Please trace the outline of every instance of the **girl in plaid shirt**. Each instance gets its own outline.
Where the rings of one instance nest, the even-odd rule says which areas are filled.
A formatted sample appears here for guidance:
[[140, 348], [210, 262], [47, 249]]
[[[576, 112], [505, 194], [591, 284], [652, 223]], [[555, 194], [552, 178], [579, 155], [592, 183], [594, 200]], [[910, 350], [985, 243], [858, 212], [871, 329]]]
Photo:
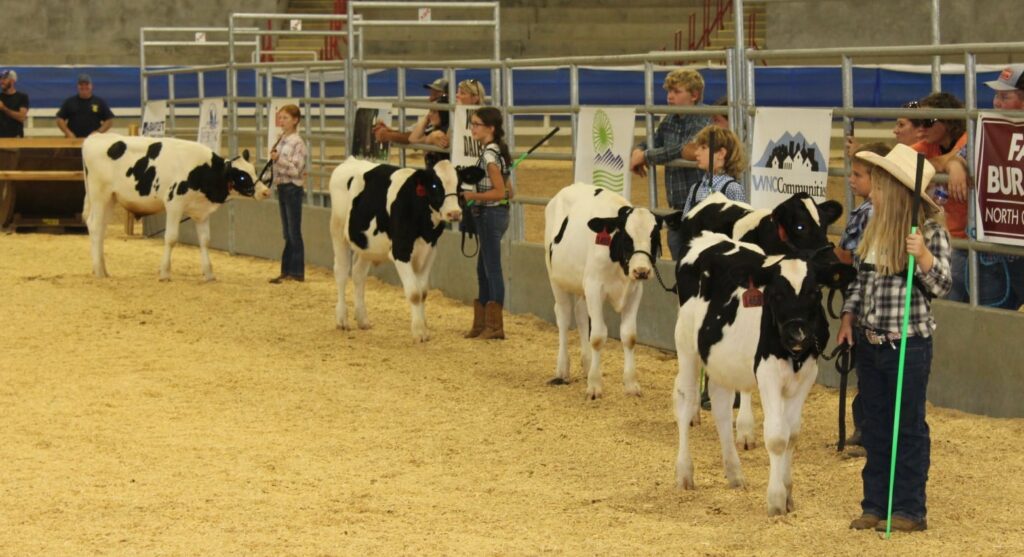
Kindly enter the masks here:
[[[916, 151], [899, 144], [884, 157], [864, 150], [855, 156], [875, 165], [871, 175], [873, 213], [856, 253], [860, 260], [857, 278], [850, 288], [836, 342], [849, 342], [855, 348], [864, 416], [861, 440], [868, 456], [862, 473], [863, 485], [862, 515], [851, 523], [851, 528], [886, 530], [884, 518], [887, 512], [893, 424], [899, 356], [899, 340], [906, 287], [912, 292], [904, 372], [898, 460], [893, 493], [892, 531], [913, 531], [926, 530], [926, 485], [930, 461], [930, 433], [925, 417], [927, 385], [932, 355], [932, 334], [936, 326], [930, 311], [930, 299], [945, 295], [951, 286], [949, 233], [941, 222], [941, 210], [923, 191], [919, 214], [920, 230], [908, 235], [912, 213], [916, 167]], [[906, 284], [906, 253], [914, 256], [917, 262], [912, 284]], [[926, 161], [922, 181], [929, 184], [936, 170]]]
[[305, 174], [306, 156], [306, 144], [297, 132], [301, 116], [298, 106], [292, 104], [281, 107], [276, 116], [277, 125], [284, 131], [270, 152], [270, 159], [274, 161], [273, 168], [274, 175], [273, 184], [277, 186], [280, 213], [285, 244], [281, 260], [281, 271], [279, 276], [269, 281], [276, 284], [289, 280], [300, 282], [304, 280], [304, 245], [301, 233], [302, 206], [304, 197], [303, 179]]

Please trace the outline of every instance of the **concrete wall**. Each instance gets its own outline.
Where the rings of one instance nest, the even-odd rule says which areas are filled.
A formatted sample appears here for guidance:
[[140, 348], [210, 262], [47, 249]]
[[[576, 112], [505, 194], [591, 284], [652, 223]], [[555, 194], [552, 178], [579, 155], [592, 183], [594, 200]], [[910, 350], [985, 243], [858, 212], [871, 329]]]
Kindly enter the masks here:
[[[841, 46], [887, 46], [931, 44], [931, 0], [796, 0], [766, 3], [767, 49], [817, 48]], [[982, 42], [1020, 42], [1021, 5], [1017, 2], [1007, 2], [1000, 0], [941, 0], [940, 5], [940, 39], [943, 44]], [[886, 62], [891, 63], [930, 63], [930, 58], [855, 58], [854, 63]], [[979, 56], [978, 62], [1001, 63], [1012, 60], [1008, 54]], [[945, 61], [963, 63], [962, 57], [957, 56]], [[830, 60], [830, 64], [838, 64], [840, 60]]]
[[[972, 310], [966, 305], [935, 301], [933, 308], [939, 327], [935, 336], [935, 350], [928, 398], [937, 405], [998, 417], [1024, 417], [1024, 405], [1020, 401], [1020, 393], [1024, 392], [1024, 343], [1024, 315], [1013, 312], [982, 309]], [[212, 247], [270, 259], [278, 259], [283, 248], [276, 202], [232, 201], [212, 217]], [[507, 288], [506, 308], [515, 313], [531, 313], [554, 323], [553, 302], [543, 260], [543, 247], [537, 244], [516, 243], [506, 245], [504, 254]], [[458, 234], [449, 233], [442, 236], [430, 283], [450, 297], [468, 302], [475, 297], [475, 261], [461, 256]], [[673, 334], [677, 304], [676, 298], [651, 281], [647, 286], [639, 313], [638, 339], [641, 343], [669, 350], [674, 349]], [[333, 253], [328, 233], [329, 209], [306, 206], [303, 216], [303, 234], [308, 264], [331, 268], [333, 264]], [[821, 359], [819, 382], [832, 386], [838, 385], [838, 375], [830, 363]], [[400, 284], [392, 266], [384, 265], [372, 272], [392, 284]], [[149, 235], [163, 229], [163, 215], [145, 219], [144, 232]], [[194, 227], [187, 221], [182, 227], [181, 241], [196, 244]], [[606, 308], [610, 334], [617, 337], [618, 320], [614, 313]], [[658, 267], [670, 283], [674, 283], [669, 262], [661, 262]], [[833, 322], [831, 329], [833, 337], [838, 327]]]
[[[96, 65], [137, 65], [139, 61], [139, 35], [141, 27], [181, 27], [186, 26], [227, 27], [230, 13], [277, 13], [284, 10], [288, 0], [178, 0], [171, 2], [120, 0], [67, 1], [63, 0], [37, 0], [33, 2], [4, 2], [3, 16], [5, 23], [2, 51], [3, 63], [13, 65], [50, 65], [73, 64]], [[209, 64], [211, 54], [221, 50], [211, 47], [168, 50], [168, 55], [153, 60], [152, 64]], [[177, 40], [192, 40], [195, 36], [182, 36]], [[227, 60], [226, 49], [220, 54]]]

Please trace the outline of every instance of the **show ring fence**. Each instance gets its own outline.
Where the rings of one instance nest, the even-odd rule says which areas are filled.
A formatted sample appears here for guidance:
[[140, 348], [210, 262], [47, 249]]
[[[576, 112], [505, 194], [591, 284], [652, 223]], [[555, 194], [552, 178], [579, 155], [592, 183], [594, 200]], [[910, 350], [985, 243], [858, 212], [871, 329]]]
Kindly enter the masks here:
[[[710, 52], [664, 52], [619, 56], [500, 60], [497, 38], [493, 45], [494, 58], [440, 61], [363, 60], [362, 28], [377, 26], [400, 27], [404, 25], [493, 26], [496, 38], [500, 25], [496, 2], [469, 3], [469, 7], [493, 11], [493, 19], [419, 21], [411, 20], [373, 20], [355, 12], [364, 9], [399, 5], [393, 2], [350, 2], [348, 15], [312, 16], [269, 14], [234, 14], [228, 29], [228, 60], [225, 64], [157, 69], [145, 68], [145, 41], [141, 61], [143, 106], [148, 99], [146, 80], [167, 76], [169, 106], [195, 106], [203, 99], [202, 73], [220, 70], [228, 74], [227, 103], [229, 150], [237, 154], [241, 139], [255, 137], [257, 157], [266, 157], [265, 124], [274, 95], [292, 97], [294, 84], [300, 85], [305, 137], [315, 149], [310, 149], [308, 195], [303, 224], [307, 259], [311, 264], [332, 267], [333, 255], [328, 232], [329, 208], [327, 177], [350, 150], [353, 120], [344, 116], [361, 102], [391, 102], [398, 110], [398, 128], [407, 129], [407, 110], [452, 109], [453, 104], [430, 103], [409, 94], [409, 82], [418, 90], [427, 76], [448, 78], [452, 100], [459, 76], [474, 76], [487, 86], [489, 103], [504, 110], [508, 144], [517, 157], [517, 137], [540, 132], [536, 124], [517, 129], [517, 122], [553, 118], [569, 119], [575, 139], [577, 115], [581, 105], [580, 70], [593, 68], [643, 72], [644, 104], [632, 105], [651, 140], [657, 115], [675, 113], [726, 114], [749, 148], [756, 104], [757, 71], [754, 63], [761, 60], [833, 57], [841, 63], [842, 105], [830, 108], [848, 127], [853, 118], [968, 118], [969, 147], [974, 143], [974, 120], [978, 115], [975, 55], [982, 53], [1024, 53], [1024, 43], [1010, 43], [774, 51], [745, 49]], [[971, 280], [971, 304], [933, 302], [938, 328], [929, 396], [934, 404], [996, 416], [1024, 416], [1016, 395], [1024, 389], [1024, 344], [1018, 340], [1024, 330], [1024, 316], [1015, 312], [978, 307], [976, 287]], [[962, 56], [966, 108], [958, 110], [926, 109], [858, 108], [854, 103], [854, 58], [882, 56]], [[543, 246], [524, 240], [524, 205], [546, 205], [548, 198], [519, 197], [513, 201], [513, 223], [503, 245], [507, 287], [506, 309], [517, 313], [528, 312], [554, 322], [553, 303], [543, 261]], [[258, 62], [259, 41], [247, 43], [240, 38], [296, 32], [237, 27], [236, 22], [270, 19], [343, 18], [349, 29], [305, 33], [352, 38], [343, 61]], [[277, 259], [282, 249], [277, 208], [273, 203], [232, 203], [212, 217], [213, 246], [230, 252]], [[680, 64], [709, 66], [724, 73], [728, 106], [669, 107], [655, 104], [662, 75]], [[467, 301], [476, 297], [475, 262], [461, 256], [458, 234], [443, 234], [431, 283], [449, 296]], [[672, 350], [677, 300], [652, 282], [647, 288], [640, 312], [638, 340], [645, 344]], [[516, 103], [516, 78], [520, 72], [569, 69], [568, 104], [524, 106]], [[976, 275], [978, 251], [1024, 255], [1024, 249], [969, 240], [954, 241], [956, 246], [970, 250], [970, 274]], [[198, 75], [199, 91], [194, 97], [176, 95], [174, 76]], [[573, 161], [576, 140], [569, 151], [543, 150], [532, 154], [533, 159]], [[253, 72], [256, 78], [253, 95], [239, 95], [238, 72]], [[824, 360], [819, 381], [834, 386], [839, 378]], [[651, 208], [657, 207], [658, 192], [652, 171], [647, 184]], [[850, 162], [845, 158], [842, 166], [829, 166], [829, 176], [847, 176]], [[163, 216], [147, 217], [146, 231], [162, 229]], [[385, 266], [376, 271], [383, 280], [398, 283], [393, 270]], [[430, 150], [430, 146], [396, 145], [403, 165], [407, 148]], [[462, 3], [440, 2], [423, 4], [433, 8], [468, 7]], [[196, 242], [192, 227], [182, 228], [182, 241]], [[661, 261], [661, 274], [672, 276], [672, 263]], [[381, 90], [394, 74], [394, 92]], [[617, 331], [617, 316], [609, 316], [609, 330]], [[544, 380], [551, 370], [538, 370], [538, 380]], [[976, 226], [972, 200], [969, 227]], [[1024, 111], [1004, 111], [1007, 116], [1024, 116]], [[846, 209], [853, 207], [852, 194], [846, 195]], [[170, 116], [169, 136], [178, 129]], [[331, 308], [325, 307], [325, 320], [333, 319]], [[249, 49], [245, 63], [235, 60]], [[671, 165], [694, 166], [677, 161]]]

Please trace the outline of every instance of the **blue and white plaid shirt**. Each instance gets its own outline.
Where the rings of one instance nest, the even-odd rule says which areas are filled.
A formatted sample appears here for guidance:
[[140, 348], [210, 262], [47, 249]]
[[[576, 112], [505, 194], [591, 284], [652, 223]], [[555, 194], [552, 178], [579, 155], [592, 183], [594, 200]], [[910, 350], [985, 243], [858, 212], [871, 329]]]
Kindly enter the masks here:
[[747, 202], [745, 188], [731, 176], [726, 174], [719, 174], [714, 176], [709, 187], [706, 176], [694, 187], [692, 188], [684, 207], [684, 214], [688, 213], [693, 207], [700, 203], [713, 193], [720, 192], [732, 201]]
[[[854, 282], [850, 286], [843, 312], [853, 313], [859, 326], [888, 332], [899, 333], [902, 325], [902, 316], [907, 285], [905, 271], [890, 275], [880, 275], [874, 269], [862, 265]], [[944, 297], [951, 289], [952, 279], [950, 263], [951, 247], [949, 232], [944, 226], [929, 219], [920, 229], [928, 248], [934, 258], [933, 267], [927, 272], [923, 272], [919, 267], [915, 269], [915, 281], [932, 296], [938, 298]], [[911, 284], [912, 292], [908, 336], [930, 337], [935, 328], [935, 322], [930, 310], [930, 302], [920, 289]]]
[[[873, 212], [873, 206], [869, 200], [865, 200], [861, 205], [850, 213], [846, 227], [839, 241], [839, 247], [847, 251], [855, 252], [860, 243], [869, 220]], [[859, 263], [859, 258], [854, 252], [854, 264]]]
[[[655, 131], [653, 147], [648, 148], [645, 142], [638, 145], [639, 149], [643, 150], [647, 161], [654, 164], [662, 164], [674, 160], [680, 160], [683, 147], [693, 139], [699, 131], [711, 123], [710, 116], [695, 114], [670, 114], [663, 119]], [[667, 202], [672, 209], [684, 209], [691, 186], [700, 182], [704, 172], [695, 168], [666, 167], [665, 172]]]

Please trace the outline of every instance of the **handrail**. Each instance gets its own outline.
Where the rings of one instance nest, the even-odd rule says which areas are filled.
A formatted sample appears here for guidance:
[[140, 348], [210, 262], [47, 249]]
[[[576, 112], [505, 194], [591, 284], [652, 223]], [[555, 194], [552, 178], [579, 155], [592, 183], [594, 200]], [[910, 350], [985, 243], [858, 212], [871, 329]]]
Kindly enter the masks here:
[[897, 57], [914, 56], [949, 55], [1007, 53], [1024, 53], [1024, 42], [1003, 42], [1001, 43], [968, 43], [941, 45], [921, 45], [866, 47], [842, 47], [807, 49], [761, 50], [747, 49], [746, 56], [751, 59], [763, 60], [778, 59], [799, 59], [832, 57], [891, 56]]
[[690, 50], [702, 50], [709, 44], [712, 31], [724, 29], [724, 17], [726, 12], [732, 11], [733, 7], [733, 0], [725, 0], [724, 4], [722, 0], [718, 0], [718, 5], [714, 19], [708, 25], [708, 13], [710, 9], [710, 0], [704, 0], [704, 28], [700, 38], [694, 43], [691, 36]]

